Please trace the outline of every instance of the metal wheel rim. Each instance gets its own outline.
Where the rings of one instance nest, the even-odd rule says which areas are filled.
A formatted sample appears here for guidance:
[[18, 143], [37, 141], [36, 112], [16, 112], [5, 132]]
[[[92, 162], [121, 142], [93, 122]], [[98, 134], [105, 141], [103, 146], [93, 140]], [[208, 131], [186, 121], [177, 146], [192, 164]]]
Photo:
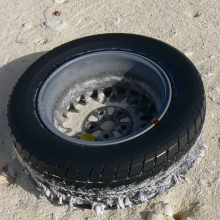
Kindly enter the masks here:
[[[68, 141], [82, 145], [95, 146], [100, 146], [111, 145], [128, 141], [145, 133], [157, 124], [165, 114], [170, 104], [172, 93], [171, 85], [168, 77], [161, 67], [151, 60], [143, 56], [133, 53], [121, 51], [102, 51], [98, 52], [95, 52], [81, 56], [65, 63], [55, 70], [45, 81], [40, 90], [38, 97], [38, 111], [41, 119], [47, 128], [58, 136]], [[84, 77], [84, 83], [91, 78], [103, 76], [106, 69], [110, 72], [112, 77], [118, 78], [114, 82], [120, 83], [125, 79], [129, 81], [134, 80], [139, 86], [142, 82], [136, 78], [140, 77], [142, 80], [146, 80], [145, 89], [141, 88], [142, 90], [146, 89], [146, 94], [150, 96], [152, 102], [159, 108], [157, 114], [147, 126], [140, 130], [132, 133], [128, 136], [107, 141], [86, 141], [70, 137], [58, 130], [58, 125], [53, 120], [53, 115], [52, 110], [60, 96], [61, 93], [66, 93], [60, 87], [69, 88], [72, 82], [72, 86], [77, 86], [73, 81], [81, 81]], [[155, 84], [151, 88], [148, 84]], [[159, 94], [157, 98], [156, 92]], [[103, 88], [103, 85], [99, 86]]]

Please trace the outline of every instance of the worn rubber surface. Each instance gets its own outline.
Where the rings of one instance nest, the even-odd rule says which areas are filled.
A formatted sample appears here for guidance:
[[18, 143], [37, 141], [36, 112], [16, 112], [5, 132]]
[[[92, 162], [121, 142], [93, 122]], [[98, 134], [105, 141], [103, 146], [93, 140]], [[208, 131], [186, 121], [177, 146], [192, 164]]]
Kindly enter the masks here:
[[[173, 47], [157, 40], [148, 37], [126, 34], [103, 34], [84, 38], [67, 43], [52, 50], [39, 59], [27, 69], [17, 83], [10, 96], [7, 111], [9, 126], [13, 143], [17, 151], [22, 157], [25, 162], [30, 162], [31, 168], [44, 175], [46, 179], [52, 178], [59, 182], [65, 180], [67, 185], [73, 185], [77, 188], [84, 187], [90, 189], [95, 188], [116, 187], [142, 181], [151, 176], [155, 175], [162, 170], [166, 169], [179, 159], [191, 148], [192, 144], [198, 137], [202, 129], [205, 116], [205, 98], [203, 85], [199, 73], [189, 59]], [[66, 62], [79, 56], [98, 51], [108, 51], [106, 50], [124, 51], [139, 54], [152, 60], [160, 66], [166, 73], [171, 83], [172, 89], [172, 99], [168, 110], [160, 122], [154, 127], [145, 133], [133, 139], [126, 142], [108, 146], [99, 146], [95, 147], [83, 146], [72, 143], [57, 136], [48, 129], [42, 122], [37, 109], [37, 99], [42, 84], [53, 71]]]

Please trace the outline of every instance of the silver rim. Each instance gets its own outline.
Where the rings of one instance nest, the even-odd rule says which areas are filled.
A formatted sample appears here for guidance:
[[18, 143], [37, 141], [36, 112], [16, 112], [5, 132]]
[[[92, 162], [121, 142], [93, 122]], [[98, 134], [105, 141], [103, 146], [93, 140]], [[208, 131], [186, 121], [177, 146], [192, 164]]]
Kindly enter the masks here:
[[[41, 118], [44, 123], [53, 133], [66, 140], [82, 145], [99, 146], [120, 143], [130, 140], [146, 132], [161, 120], [169, 106], [172, 94], [170, 82], [165, 72], [154, 62], [142, 56], [130, 52], [114, 51], [103, 51], [83, 55], [64, 64], [53, 72], [43, 84], [38, 97], [38, 110]], [[95, 137], [95, 141], [81, 140], [83, 131]], [[98, 113], [103, 111], [103, 115]]]

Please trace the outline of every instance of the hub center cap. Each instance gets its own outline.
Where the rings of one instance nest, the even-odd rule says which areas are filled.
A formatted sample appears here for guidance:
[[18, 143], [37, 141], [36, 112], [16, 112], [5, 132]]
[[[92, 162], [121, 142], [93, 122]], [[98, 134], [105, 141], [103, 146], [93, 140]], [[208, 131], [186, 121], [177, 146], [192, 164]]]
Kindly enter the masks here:
[[129, 113], [129, 112], [122, 108], [117, 106], [104, 106], [106, 107], [101, 107], [96, 109], [87, 115], [83, 123], [82, 127], [82, 131], [94, 135], [97, 141], [99, 141], [110, 140], [129, 135], [132, 132], [133, 128], [133, 121]]

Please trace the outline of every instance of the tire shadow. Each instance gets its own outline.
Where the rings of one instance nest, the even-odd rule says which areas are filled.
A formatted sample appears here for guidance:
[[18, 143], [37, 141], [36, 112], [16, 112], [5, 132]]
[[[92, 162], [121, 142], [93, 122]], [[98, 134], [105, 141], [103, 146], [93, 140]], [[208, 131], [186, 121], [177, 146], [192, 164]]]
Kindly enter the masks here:
[[31, 177], [26, 174], [26, 173], [22, 171], [22, 167], [17, 158], [13, 160], [12, 157], [12, 143], [10, 139], [10, 136], [8, 128], [8, 123], [6, 114], [7, 108], [8, 98], [14, 86], [18, 79], [29, 66], [40, 57], [48, 51], [44, 51], [46, 52], [41, 52], [35, 53], [18, 58], [5, 65], [0, 68], [0, 127], [0, 173], [4, 166], [8, 165], [8, 173], [13, 176], [16, 176], [16, 184], [20, 185], [24, 190], [33, 194], [38, 198], [40, 193], [36, 189], [36, 185]]

